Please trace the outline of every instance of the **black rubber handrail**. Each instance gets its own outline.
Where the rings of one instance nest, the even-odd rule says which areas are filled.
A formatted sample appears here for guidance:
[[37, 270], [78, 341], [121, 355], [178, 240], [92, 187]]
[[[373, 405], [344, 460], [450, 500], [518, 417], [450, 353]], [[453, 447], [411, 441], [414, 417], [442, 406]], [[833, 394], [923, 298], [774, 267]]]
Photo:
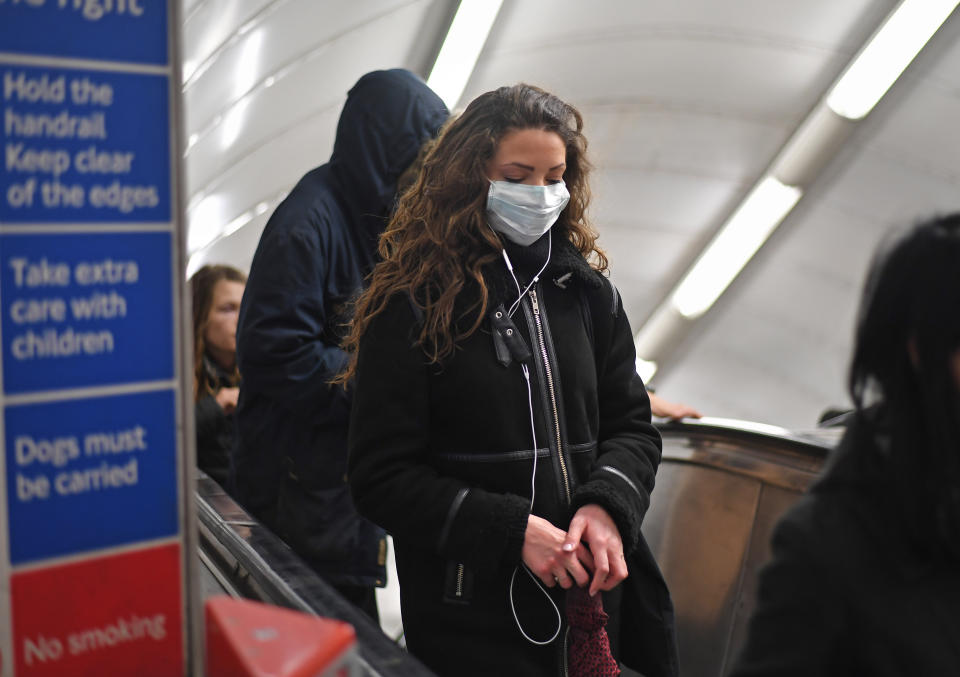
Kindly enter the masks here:
[[654, 423], [662, 434], [668, 434], [672, 436], [707, 437], [721, 438], [729, 442], [746, 446], [759, 445], [779, 448], [824, 457], [834, 448], [839, 436], [837, 429], [804, 431], [795, 431], [764, 424], [726, 419], [703, 418], [705, 419], [685, 419], [681, 421], [664, 421]]

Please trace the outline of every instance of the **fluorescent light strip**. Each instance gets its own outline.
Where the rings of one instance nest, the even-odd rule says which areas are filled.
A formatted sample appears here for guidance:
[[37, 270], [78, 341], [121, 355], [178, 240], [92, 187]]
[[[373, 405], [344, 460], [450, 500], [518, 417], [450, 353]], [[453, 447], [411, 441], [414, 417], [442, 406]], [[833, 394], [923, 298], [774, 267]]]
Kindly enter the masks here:
[[453, 110], [462, 95], [502, 4], [502, 0], [461, 0], [461, 1], [427, 81], [428, 86], [437, 93], [449, 109]]
[[959, 4], [960, 0], [904, 0], [889, 17], [835, 85], [827, 97], [827, 105], [837, 114], [856, 121], [867, 115]]
[[693, 319], [703, 314], [717, 299], [801, 197], [802, 191], [796, 187], [786, 185], [769, 175], [757, 185], [726, 223], [678, 286], [671, 298], [671, 302], [681, 314], [689, 319]]

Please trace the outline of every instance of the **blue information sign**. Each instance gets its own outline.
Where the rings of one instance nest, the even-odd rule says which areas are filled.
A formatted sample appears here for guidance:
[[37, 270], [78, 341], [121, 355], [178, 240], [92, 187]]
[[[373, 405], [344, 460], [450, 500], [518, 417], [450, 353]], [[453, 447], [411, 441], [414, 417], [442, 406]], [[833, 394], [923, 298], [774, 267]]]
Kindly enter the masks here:
[[3, 374], [6, 395], [46, 390], [174, 379], [173, 319], [171, 264], [172, 251], [171, 234], [162, 232], [148, 233], [36, 234], [0, 234], [0, 306], [2, 310]]
[[0, 181], [0, 223], [107, 222], [169, 222], [171, 214], [170, 179], [170, 134], [167, 122], [168, 84], [167, 76], [5, 65], [0, 66], [0, 86], [3, 122], [0, 126], [4, 163]]
[[15, 564], [48, 557], [174, 535], [178, 530], [177, 502], [171, 499], [177, 492], [175, 396], [172, 389], [129, 395], [5, 407], [6, 482], [11, 563]]
[[[182, 378], [193, 355], [177, 346], [178, 327], [191, 321], [178, 301], [184, 283], [179, 263], [183, 239], [176, 180], [180, 157], [174, 111], [181, 105], [174, 52], [180, 5], [172, 0], [0, 0], [0, 417], [0, 453], [6, 468], [0, 497], [7, 519], [0, 545], [0, 628], [3, 674], [125, 673], [124, 666], [149, 665], [167, 675], [201, 673], [187, 628], [184, 599], [196, 613], [197, 596], [183, 566], [192, 514], [187, 503], [184, 418], [193, 414], [189, 391]], [[111, 636], [112, 628], [153, 619], [170, 641], [141, 632], [95, 645], [76, 644], [76, 637]], [[125, 548], [124, 560], [155, 563], [148, 576], [114, 577], [108, 570], [116, 547]], [[65, 575], [74, 588], [95, 583], [97, 604], [56, 593]], [[73, 580], [73, 572], [83, 570], [94, 578]], [[145, 583], [160, 592], [141, 596]], [[78, 560], [65, 565], [51, 558]]]
[[162, 65], [168, 62], [167, 31], [167, 0], [0, 0], [0, 43], [3, 51], [34, 55], [106, 60]]

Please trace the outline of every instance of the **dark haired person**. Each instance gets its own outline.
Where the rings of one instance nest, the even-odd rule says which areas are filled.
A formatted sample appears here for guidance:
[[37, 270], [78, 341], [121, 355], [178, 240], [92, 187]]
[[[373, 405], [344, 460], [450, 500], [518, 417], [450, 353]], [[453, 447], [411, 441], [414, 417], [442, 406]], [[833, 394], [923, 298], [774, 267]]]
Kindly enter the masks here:
[[844, 438], [820, 481], [779, 523], [773, 535], [773, 560], [761, 574], [757, 609], [751, 621], [748, 641], [732, 674], [739, 677], [870, 675], [874, 677], [960, 675], [960, 214], [928, 220], [888, 243], [875, 257], [862, 298], [848, 385], [855, 409]]
[[537, 88], [521, 84], [482, 94], [444, 129], [414, 185], [402, 197], [380, 244], [381, 261], [358, 304], [347, 346], [354, 358], [341, 380], [356, 378], [350, 430], [349, 480], [359, 511], [394, 535], [405, 635], [409, 649], [439, 675], [556, 675], [581, 658], [568, 631], [569, 599], [601, 594], [610, 617], [620, 619], [627, 575], [646, 615], [641, 627], [611, 624], [611, 640], [640, 655], [639, 669], [650, 677], [676, 673], [668, 592], [640, 532], [661, 454], [660, 437], [650, 421], [649, 400], [636, 370], [633, 336], [615, 291], [602, 275], [607, 263], [586, 215], [590, 194], [581, 115], [572, 106]]
[[261, 237], [252, 265], [240, 313], [237, 354], [243, 378], [237, 414], [239, 438], [233, 457], [233, 489], [240, 502], [278, 534], [326, 580], [352, 602], [376, 618], [375, 586], [385, 584], [386, 539], [383, 530], [356, 514], [345, 479], [350, 398], [342, 386], [331, 386], [330, 381], [346, 365], [346, 357], [339, 345], [352, 301], [376, 262], [376, 244], [395, 199], [399, 179], [416, 158], [423, 143], [435, 135], [449, 114], [442, 100], [410, 71], [396, 69], [366, 73], [350, 90], [339, 120], [331, 161], [308, 172], [273, 213]]
[[234, 416], [239, 390], [239, 374], [236, 364], [236, 340], [237, 320], [246, 278], [242, 272], [228, 265], [204, 265], [191, 278], [194, 339], [194, 386], [197, 465], [221, 485], [226, 486], [228, 477], [230, 456], [234, 441]]

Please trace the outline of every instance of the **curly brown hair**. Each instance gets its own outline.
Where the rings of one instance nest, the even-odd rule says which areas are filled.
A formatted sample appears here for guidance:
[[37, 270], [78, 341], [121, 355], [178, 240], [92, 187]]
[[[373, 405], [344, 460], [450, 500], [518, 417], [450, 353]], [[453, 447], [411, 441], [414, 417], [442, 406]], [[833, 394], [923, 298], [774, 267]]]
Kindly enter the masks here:
[[[350, 355], [348, 366], [334, 381], [345, 384], [355, 372], [358, 344], [373, 318], [384, 309], [394, 294], [407, 294], [424, 313], [418, 343], [431, 363], [439, 363], [453, 353], [457, 343], [473, 334], [479, 328], [488, 307], [489, 291], [481, 270], [499, 256], [503, 245], [486, 221], [486, 205], [489, 183], [485, 169], [505, 134], [512, 131], [537, 128], [558, 134], [566, 146], [566, 167], [563, 178], [572, 197], [553, 227], [554, 234], [568, 238], [597, 271], [607, 270], [607, 258], [596, 245], [597, 234], [585, 214], [591, 197], [587, 178], [591, 167], [587, 159], [582, 116], [574, 107], [536, 86], [518, 84], [481, 94], [458, 116], [447, 123], [426, 158], [415, 183], [402, 194], [396, 210], [379, 241], [380, 262], [374, 269], [369, 286], [359, 297], [344, 348]], [[478, 292], [466, 309], [455, 311], [455, 302], [467, 286]]]

